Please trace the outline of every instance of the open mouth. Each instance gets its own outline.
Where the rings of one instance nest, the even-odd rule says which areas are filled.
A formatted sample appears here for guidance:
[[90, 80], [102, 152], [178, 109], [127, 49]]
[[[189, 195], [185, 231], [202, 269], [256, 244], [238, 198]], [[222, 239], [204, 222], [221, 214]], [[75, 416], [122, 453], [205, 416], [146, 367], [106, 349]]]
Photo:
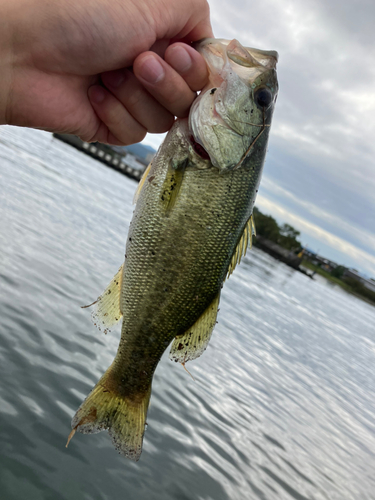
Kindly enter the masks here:
[[195, 141], [193, 135], [190, 135], [189, 139], [192, 145], [194, 150], [202, 159], [206, 160], [210, 160], [210, 157], [208, 153], [204, 148], [202, 145]]

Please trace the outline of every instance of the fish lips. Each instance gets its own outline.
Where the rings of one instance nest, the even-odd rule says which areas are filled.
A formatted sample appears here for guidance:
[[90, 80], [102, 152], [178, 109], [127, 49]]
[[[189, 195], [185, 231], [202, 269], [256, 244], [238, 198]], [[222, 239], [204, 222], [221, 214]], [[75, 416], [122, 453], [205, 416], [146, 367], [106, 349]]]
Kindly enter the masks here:
[[189, 126], [194, 145], [200, 145], [194, 148], [197, 152], [206, 152], [204, 158], [209, 157], [213, 165], [221, 170], [226, 170], [234, 167], [238, 162], [261, 127], [265, 125], [269, 127], [278, 89], [276, 70], [276, 65], [278, 58], [277, 52], [244, 47], [236, 40], [210, 39], [205, 39], [193, 45], [205, 59], [209, 69], [209, 81], [192, 105], [189, 116]]
[[209, 158], [213, 166], [222, 171], [227, 171], [237, 166], [254, 139], [265, 127], [269, 128], [271, 121], [278, 89], [275, 69], [270, 69], [263, 72], [251, 85], [239, 78], [234, 81], [223, 80], [220, 86], [209, 88], [202, 92], [193, 103], [189, 115], [189, 127], [194, 149], [204, 159]]

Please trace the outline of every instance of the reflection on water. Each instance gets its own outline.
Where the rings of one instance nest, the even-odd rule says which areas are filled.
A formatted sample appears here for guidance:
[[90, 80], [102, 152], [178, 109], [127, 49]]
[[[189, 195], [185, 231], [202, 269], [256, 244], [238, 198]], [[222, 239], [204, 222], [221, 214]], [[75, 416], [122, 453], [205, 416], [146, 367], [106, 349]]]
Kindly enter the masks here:
[[193, 381], [182, 368], [164, 356], [156, 371], [142, 458], [135, 464], [116, 454], [106, 433], [90, 436], [76, 435], [67, 450], [64, 446], [75, 410], [114, 357], [119, 339], [119, 329], [106, 336], [91, 325], [89, 312], [78, 307], [95, 299], [122, 263], [127, 230], [132, 214], [131, 200], [136, 186], [134, 182], [42, 132], [1, 127], [0, 132], [0, 377], [0, 483], [1, 499], [109, 499], [271, 499], [375, 499], [375, 403], [375, 308], [324, 282], [310, 280], [255, 249], [247, 255], [223, 289], [218, 324], [206, 353], [189, 366], [197, 382]]

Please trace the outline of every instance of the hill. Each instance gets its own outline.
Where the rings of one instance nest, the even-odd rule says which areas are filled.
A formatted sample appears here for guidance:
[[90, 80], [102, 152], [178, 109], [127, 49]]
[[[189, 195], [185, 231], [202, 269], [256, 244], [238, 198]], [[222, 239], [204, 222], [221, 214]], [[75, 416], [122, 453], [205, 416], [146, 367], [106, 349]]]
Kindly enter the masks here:
[[149, 146], [139, 143], [134, 144], [129, 146], [125, 146], [124, 149], [132, 154], [144, 159], [146, 159], [147, 155], [152, 154], [152, 155], [156, 153], [156, 150]]

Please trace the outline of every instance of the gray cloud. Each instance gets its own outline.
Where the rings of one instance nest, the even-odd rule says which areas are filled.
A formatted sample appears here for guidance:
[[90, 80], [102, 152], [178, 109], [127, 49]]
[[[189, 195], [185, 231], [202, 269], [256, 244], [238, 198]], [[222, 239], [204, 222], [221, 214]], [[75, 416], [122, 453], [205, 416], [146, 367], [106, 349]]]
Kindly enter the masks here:
[[[375, 253], [375, 247], [368, 235], [374, 235], [375, 191], [375, 75], [375, 42], [373, 34], [375, 2], [307, 1], [303, 2], [266, 0], [261, 2], [250, 2], [210, 0], [215, 33], [221, 36], [237, 37], [245, 44], [278, 50], [280, 54], [279, 73], [280, 92], [271, 135], [270, 148], [265, 170], [265, 177], [287, 190], [273, 199], [314, 223], [366, 251]], [[286, 193], [309, 203], [310, 208], [316, 206], [315, 211], [297, 206]], [[316, 217], [319, 210], [331, 216]], [[351, 231], [343, 231], [343, 226], [355, 228]]]
[[[375, 1], [308, 0], [303, 2], [287, 0], [263, 0], [259, 2], [245, 2], [241, 0], [209, 0], [215, 36], [226, 38], [237, 38], [244, 45], [277, 50], [280, 55], [278, 70], [280, 89], [265, 170], [265, 182], [260, 193], [265, 197], [262, 204], [279, 216], [287, 210], [307, 229], [312, 223], [315, 241], [319, 241], [319, 234], [314, 225], [321, 227], [325, 248], [339, 244], [341, 255], [347, 248], [349, 260], [353, 261], [353, 247], [359, 248], [355, 258], [361, 259], [361, 250], [375, 256], [374, 236], [375, 232], [375, 39], [374, 35]], [[372, 257], [364, 259], [364, 269], [373, 273]], [[269, 186], [280, 186], [282, 190], [277, 192]], [[329, 239], [324, 231], [337, 237]], [[301, 205], [297, 199], [303, 200], [307, 205]], [[341, 239], [348, 243], [346, 248]], [[281, 208], [277, 211], [276, 202]]]

